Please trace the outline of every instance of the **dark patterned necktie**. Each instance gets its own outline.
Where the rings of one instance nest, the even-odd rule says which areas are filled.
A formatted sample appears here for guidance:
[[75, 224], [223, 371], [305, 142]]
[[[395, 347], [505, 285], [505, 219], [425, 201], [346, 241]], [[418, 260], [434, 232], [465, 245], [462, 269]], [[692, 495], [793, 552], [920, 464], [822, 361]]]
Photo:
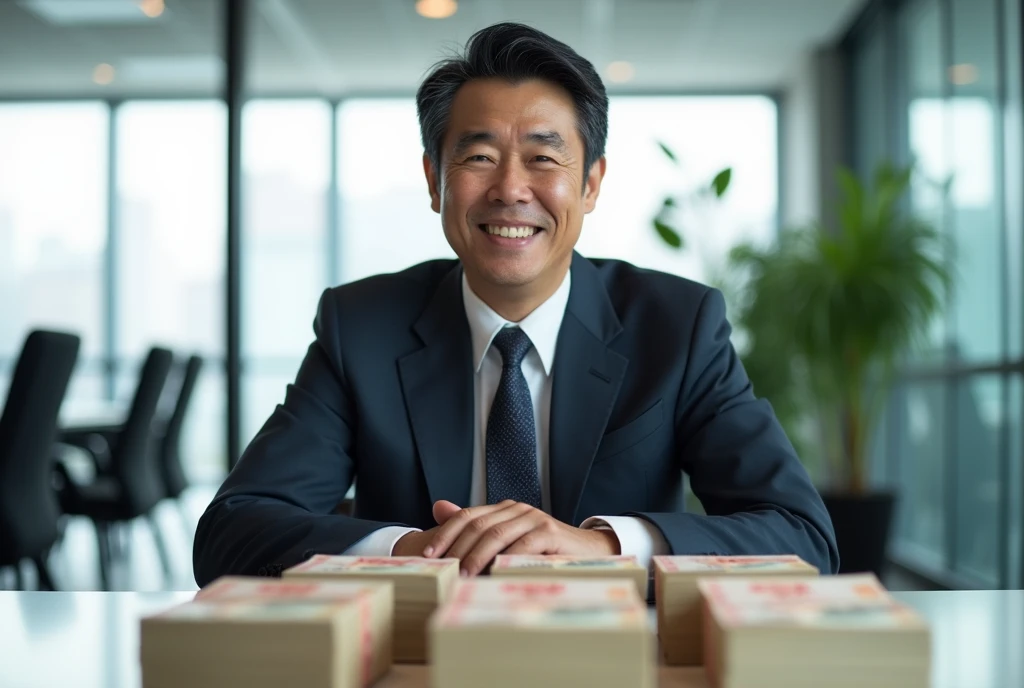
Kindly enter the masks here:
[[541, 490], [538, 476], [536, 434], [532, 398], [520, 364], [533, 345], [528, 336], [517, 327], [504, 329], [495, 336], [493, 344], [502, 355], [503, 367], [500, 382], [489, 413], [486, 435], [487, 504], [493, 504], [509, 499], [529, 504], [541, 509]]

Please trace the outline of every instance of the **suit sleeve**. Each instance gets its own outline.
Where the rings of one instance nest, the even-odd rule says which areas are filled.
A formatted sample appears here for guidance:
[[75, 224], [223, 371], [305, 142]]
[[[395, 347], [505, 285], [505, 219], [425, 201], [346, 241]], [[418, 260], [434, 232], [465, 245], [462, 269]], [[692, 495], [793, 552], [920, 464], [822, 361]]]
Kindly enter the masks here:
[[675, 420], [681, 468], [688, 473], [695, 496], [700, 500], [707, 515], [683, 513], [636, 513], [659, 527], [674, 554], [712, 554], [716, 555], [795, 554], [827, 573], [838, 571], [839, 559], [832, 522], [820, 497], [767, 401], [756, 399], [749, 380], [731, 344], [723, 297], [717, 290], [709, 290], [699, 307]]
[[292, 384], [288, 386], [284, 405], [278, 405], [267, 422], [251, 442], [198, 523], [194, 546], [193, 559], [195, 579], [201, 587], [222, 575], [275, 575], [317, 553], [339, 554], [382, 527], [399, 524], [368, 521], [332, 513], [351, 485], [356, 472], [352, 454], [355, 410], [341, 358], [338, 315], [330, 290], [322, 296], [314, 325], [315, 337]]

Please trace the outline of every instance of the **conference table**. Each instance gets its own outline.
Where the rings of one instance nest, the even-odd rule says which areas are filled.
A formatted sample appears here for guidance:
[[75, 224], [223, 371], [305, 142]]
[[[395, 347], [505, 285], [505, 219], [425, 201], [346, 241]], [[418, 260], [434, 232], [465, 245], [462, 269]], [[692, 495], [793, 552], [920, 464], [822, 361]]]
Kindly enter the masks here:
[[[0, 685], [4, 688], [66, 687], [83, 688], [133, 688], [141, 685], [138, 652], [139, 618], [193, 598], [194, 592], [28, 592], [0, 591]], [[1024, 591], [945, 591], [941, 592], [897, 592], [893, 595], [914, 607], [929, 620], [932, 631], [932, 688], [1018, 688], [1024, 685]], [[396, 665], [375, 688], [424, 688], [429, 685], [429, 670], [426, 666]], [[659, 667], [659, 688], [707, 688], [703, 672], [698, 668]]]

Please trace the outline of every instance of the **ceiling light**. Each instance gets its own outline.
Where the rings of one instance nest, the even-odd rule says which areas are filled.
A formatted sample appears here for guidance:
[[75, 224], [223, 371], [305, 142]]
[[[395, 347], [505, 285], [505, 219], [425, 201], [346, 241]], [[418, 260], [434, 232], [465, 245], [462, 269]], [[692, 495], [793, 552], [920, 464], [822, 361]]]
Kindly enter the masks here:
[[458, 5], [456, 0], [417, 0], [416, 5], [416, 9], [417, 13], [424, 17], [432, 19], [441, 19], [449, 17], [456, 13]]
[[100, 85], [109, 85], [114, 79], [115, 71], [112, 65], [105, 63], [101, 63], [94, 68], [93, 75], [93, 82]]
[[635, 75], [635, 69], [630, 62], [622, 61], [616, 61], [609, 64], [606, 69], [606, 75], [609, 80], [615, 83], [623, 83], [631, 81]]
[[139, 0], [139, 7], [143, 14], [151, 18], [159, 17], [165, 11], [164, 0]]
[[[151, 20], [140, 8], [142, 4], [152, 4], [150, 0], [17, 0], [19, 5], [49, 24], [59, 26], [109, 25], [136, 24]], [[0, 4], [4, 4], [4, 0], [0, 0]]]
[[978, 81], [978, 70], [975, 64], [967, 63], [952, 65], [949, 69], [949, 80], [955, 85], [961, 86], [973, 84]]

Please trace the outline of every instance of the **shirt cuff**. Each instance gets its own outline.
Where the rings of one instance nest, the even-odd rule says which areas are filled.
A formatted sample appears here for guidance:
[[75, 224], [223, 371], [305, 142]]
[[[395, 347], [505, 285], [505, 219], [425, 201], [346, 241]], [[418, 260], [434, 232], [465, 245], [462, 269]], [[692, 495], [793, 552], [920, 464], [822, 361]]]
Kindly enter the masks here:
[[631, 555], [635, 557], [640, 565], [650, 569], [652, 556], [670, 554], [669, 545], [658, 528], [645, 519], [625, 516], [595, 516], [587, 519], [581, 523], [580, 528], [585, 529], [609, 529], [613, 531], [619, 542], [621, 555]]
[[342, 554], [349, 556], [374, 556], [378, 557], [391, 556], [395, 545], [401, 537], [411, 532], [421, 532], [420, 529], [398, 526], [386, 526], [371, 533], [346, 550]]

